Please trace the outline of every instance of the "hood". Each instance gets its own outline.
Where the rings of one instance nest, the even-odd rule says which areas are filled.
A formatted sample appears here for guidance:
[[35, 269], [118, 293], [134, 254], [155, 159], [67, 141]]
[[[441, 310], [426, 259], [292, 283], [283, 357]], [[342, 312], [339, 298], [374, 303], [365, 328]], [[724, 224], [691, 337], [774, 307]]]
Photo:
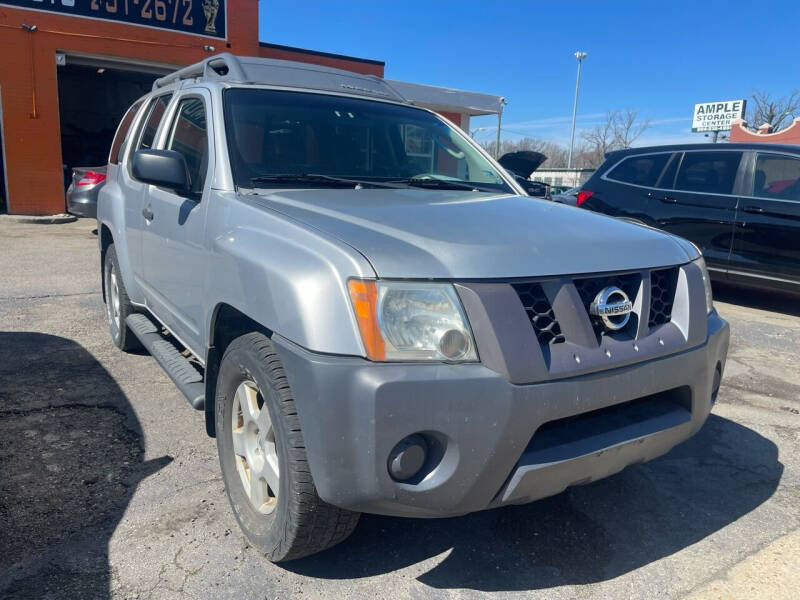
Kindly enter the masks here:
[[532, 151], [517, 151], [505, 154], [497, 160], [500, 165], [527, 180], [531, 175], [540, 165], [548, 159], [543, 153]]
[[581, 209], [524, 196], [502, 195], [464, 191], [435, 191], [410, 189], [371, 189], [257, 190], [249, 199], [338, 238], [363, 254], [381, 278], [481, 279], [534, 277], [648, 268], [688, 262], [690, 258], [682, 247], [669, 235]]

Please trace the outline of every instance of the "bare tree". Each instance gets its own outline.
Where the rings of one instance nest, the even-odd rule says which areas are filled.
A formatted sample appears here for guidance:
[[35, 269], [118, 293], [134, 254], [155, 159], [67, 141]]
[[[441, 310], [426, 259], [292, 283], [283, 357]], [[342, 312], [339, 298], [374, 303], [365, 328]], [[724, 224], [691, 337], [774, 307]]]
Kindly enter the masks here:
[[[612, 110], [607, 113], [603, 122], [591, 129], [582, 131], [580, 135], [583, 141], [573, 152], [573, 166], [577, 168], [596, 168], [604, 161], [606, 153], [616, 149], [629, 148], [643, 133], [649, 126], [649, 121], [640, 120], [638, 110], [630, 108], [619, 110]], [[540, 168], [563, 168], [567, 166], [568, 151], [566, 147], [551, 141], [530, 137], [525, 137], [515, 140], [501, 139], [499, 156], [511, 152], [526, 150], [541, 152], [548, 158]], [[481, 142], [481, 146], [494, 156], [497, 143], [493, 140]]]
[[615, 113], [612, 123], [614, 138], [614, 145], [615, 149], [621, 149], [630, 148], [635, 141], [639, 138], [650, 125], [649, 120], [639, 121], [639, 115], [637, 109], [627, 108], [621, 111], [614, 111]]
[[[540, 152], [548, 158], [543, 165], [551, 168], [566, 166], [567, 154], [566, 148], [554, 142], [530, 137], [525, 137], [517, 140], [511, 140], [507, 139], [501, 140], [499, 156], [507, 153], [524, 150], [530, 150]], [[481, 146], [494, 156], [496, 141], [481, 142]]]
[[584, 151], [587, 155], [586, 159], [594, 166], [599, 166], [602, 162], [606, 153], [613, 149], [615, 140], [614, 123], [617, 118], [618, 111], [611, 111], [606, 114], [605, 120], [591, 129], [582, 131], [580, 135], [585, 142]]
[[631, 108], [620, 110], [614, 110], [607, 112], [604, 121], [591, 129], [582, 131], [581, 136], [585, 143], [579, 154], [581, 155], [577, 164], [581, 164], [589, 168], [596, 168], [602, 163], [607, 153], [613, 150], [628, 148], [644, 133], [649, 126], [649, 121], [640, 121], [638, 111]]
[[748, 125], [755, 129], [764, 124], [771, 124], [773, 132], [781, 130], [791, 124], [793, 118], [800, 116], [800, 90], [795, 90], [788, 97], [774, 98], [768, 92], [755, 91], [752, 95], [751, 103], [748, 107], [747, 114]]

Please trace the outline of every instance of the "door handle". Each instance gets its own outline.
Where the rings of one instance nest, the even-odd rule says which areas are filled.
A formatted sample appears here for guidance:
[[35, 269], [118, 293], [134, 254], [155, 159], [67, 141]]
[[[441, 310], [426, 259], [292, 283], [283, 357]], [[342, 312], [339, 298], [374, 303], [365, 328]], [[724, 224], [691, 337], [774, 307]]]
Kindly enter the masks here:
[[154, 213], [149, 206], [142, 209], [142, 214], [144, 218], [148, 221], [152, 221], [154, 217]]
[[661, 198], [661, 201], [667, 203], [673, 203], [673, 204], [677, 203], [677, 199], [673, 197], [664, 195], [666, 196]]
[[764, 213], [764, 211], [763, 207], [759, 206], [750, 205], [743, 208], [743, 212], [754, 214], [759, 214]]

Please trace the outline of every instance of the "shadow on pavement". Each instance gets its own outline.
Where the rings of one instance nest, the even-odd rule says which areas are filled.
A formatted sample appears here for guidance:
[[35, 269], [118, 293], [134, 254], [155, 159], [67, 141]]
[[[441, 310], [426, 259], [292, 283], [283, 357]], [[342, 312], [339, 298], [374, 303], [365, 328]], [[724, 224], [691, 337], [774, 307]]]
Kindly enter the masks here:
[[108, 542], [140, 480], [171, 462], [171, 456], [145, 461], [141, 427], [124, 394], [97, 360], [81, 346], [68, 339], [45, 334], [0, 332], [0, 532], [0, 598], [101, 598], [109, 596]]
[[523, 506], [508, 507], [451, 519], [419, 520], [364, 515], [353, 537], [325, 553], [287, 564], [286, 568], [298, 574], [337, 579], [367, 577], [392, 571], [448, 553], [417, 579], [433, 588], [464, 588], [486, 591], [515, 591], [591, 583], [614, 578], [686, 548], [730, 524], [767, 500], [774, 493], [783, 472], [775, 444], [752, 430], [713, 414], [698, 434], [663, 457], [645, 465], [630, 468], [615, 476], [586, 486], [572, 488], [558, 496]]
[[800, 316], [800, 294], [792, 294], [788, 292], [769, 290], [765, 290], [734, 285], [715, 281], [713, 285], [714, 300], [722, 302], [749, 307], [766, 311], [783, 313], [789, 315]]

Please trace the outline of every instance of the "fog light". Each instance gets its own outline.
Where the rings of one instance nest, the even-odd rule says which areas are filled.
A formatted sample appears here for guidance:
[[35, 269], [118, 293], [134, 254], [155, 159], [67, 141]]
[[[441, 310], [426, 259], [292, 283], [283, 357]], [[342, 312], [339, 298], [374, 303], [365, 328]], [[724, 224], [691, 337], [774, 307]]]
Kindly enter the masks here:
[[398, 443], [389, 454], [388, 463], [388, 469], [392, 478], [397, 481], [405, 481], [415, 476], [422, 468], [426, 461], [428, 449], [425, 439], [420, 435], [414, 434], [405, 438]]

